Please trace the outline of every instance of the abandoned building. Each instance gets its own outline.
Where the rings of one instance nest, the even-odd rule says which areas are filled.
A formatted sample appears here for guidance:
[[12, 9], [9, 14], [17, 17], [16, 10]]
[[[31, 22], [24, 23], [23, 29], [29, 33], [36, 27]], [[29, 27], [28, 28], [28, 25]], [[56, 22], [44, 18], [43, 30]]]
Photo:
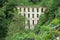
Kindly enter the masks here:
[[38, 19], [39, 21], [39, 16], [44, 13], [44, 12], [46, 8], [44, 7], [40, 7], [30, 6], [32, 7], [24, 6], [20, 6], [16, 8], [19, 10], [18, 14], [22, 14], [20, 15], [25, 16], [26, 20], [25, 18], [25, 28], [28, 29], [29, 28], [30, 29], [34, 29], [34, 27], [37, 23]]

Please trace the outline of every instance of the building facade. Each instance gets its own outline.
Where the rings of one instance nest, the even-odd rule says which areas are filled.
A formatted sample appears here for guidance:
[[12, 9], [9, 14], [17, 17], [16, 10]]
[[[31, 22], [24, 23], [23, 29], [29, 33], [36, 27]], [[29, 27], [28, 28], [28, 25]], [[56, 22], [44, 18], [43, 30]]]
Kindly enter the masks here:
[[21, 6], [16, 8], [20, 11], [17, 13], [23, 16], [25, 16], [26, 20], [25, 18], [25, 28], [28, 29], [34, 29], [34, 27], [37, 23], [38, 19], [39, 21], [39, 16], [44, 13], [44, 12], [46, 8], [44, 7], [29, 7], [25, 6]]

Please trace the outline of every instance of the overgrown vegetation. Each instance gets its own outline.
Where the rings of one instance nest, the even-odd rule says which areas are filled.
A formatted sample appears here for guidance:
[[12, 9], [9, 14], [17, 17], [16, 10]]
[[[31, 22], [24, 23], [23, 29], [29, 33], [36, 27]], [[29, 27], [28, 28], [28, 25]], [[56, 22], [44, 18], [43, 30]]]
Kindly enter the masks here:
[[[60, 39], [60, 0], [0, 0], [0, 40], [53, 40], [57, 38], [58, 36]], [[22, 16], [17, 14], [18, 12], [17, 8], [15, 7], [18, 6], [34, 6], [33, 5], [35, 6], [39, 5], [37, 6], [42, 6], [46, 7], [46, 12], [45, 10], [44, 14], [41, 14], [40, 19], [35, 27], [35, 29], [33, 30], [25, 30], [24, 27], [24, 19], [26, 19]]]

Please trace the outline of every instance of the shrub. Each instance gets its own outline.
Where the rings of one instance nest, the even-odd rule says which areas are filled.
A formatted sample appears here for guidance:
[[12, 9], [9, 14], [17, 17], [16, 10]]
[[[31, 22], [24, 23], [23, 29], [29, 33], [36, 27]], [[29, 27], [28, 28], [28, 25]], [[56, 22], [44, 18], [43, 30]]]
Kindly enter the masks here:
[[30, 0], [30, 2], [35, 3], [35, 4], [41, 0]]

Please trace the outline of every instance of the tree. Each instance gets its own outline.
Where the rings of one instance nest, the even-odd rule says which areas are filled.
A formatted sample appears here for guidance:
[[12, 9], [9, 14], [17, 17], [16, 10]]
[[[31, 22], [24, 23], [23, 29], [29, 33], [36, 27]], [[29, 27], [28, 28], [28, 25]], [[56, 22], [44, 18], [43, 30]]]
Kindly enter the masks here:
[[41, 0], [28, 0], [31, 2], [36, 4], [36, 3], [40, 1]]
[[[49, 28], [50, 26], [49, 26], [51, 24], [52, 20], [55, 20], [53, 21], [54, 22], [54, 24], [59, 25], [60, 24], [60, 22], [59, 22], [60, 19], [59, 17], [60, 17], [59, 15], [60, 13], [59, 10], [60, 10], [60, 0], [42, 0], [41, 5], [44, 6], [47, 8], [45, 12], [46, 12], [44, 15], [45, 15], [45, 17], [43, 16], [43, 18], [40, 18], [40, 20], [38, 21], [38, 24], [36, 25], [36, 27], [39, 27], [37, 28], [38, 31], [38, 28], [40, 28], [40, 35], [38, 34], [41, 39], [40, 40], [50, 40], [51, 39], [51, 40], [54, 40], [56, 37], [55, 35], [57, 35], [59, 37], [59, 35], [58, 34], [60, 33], [57, 31], [58, 34], [55, 34], [56, 33], [56, 30], [54, 28], [52, 28], [51, 29]], [[44, 23], [42, 22], [43, 20], [47, 20]], [[43, 24], [43, 25], [40, 25], [40, 24]], [[57, 18], [56, 20], [55, 18]], [[40, 16], [41, 17], [42, 15]], [[46, 18], [44, 19], [44, 18]], [[46, 25], [46, 24], [48, 24]], [[41, 21], [42, 20], [42, 21]], [[54, 26], [55, 27], [55, 26]], [[60, 26], [59, 26], [60, 27]], [[36, 28], [35, 29], [36, 29]], [[47, 28], [47, 29], [46, 29]], [[44, 38], [44, 39], [43, 39]]]
[[4, 7], [2, 6], [7, 2], [9, 1], [7, 0], [0, 0], [0, 7]]
[[60, 19], [60, 6], [56, 11], [55, 13], [57, 18]]
[[14, 8], [15, 8], [14, 4], [9, 3], [11, 4], [9, 4], [8, 0], [0, 0], [0, 40], [6, 40], [4, 38], [7, 36], [8, 28], [9, 23], [10, 24], [12, 18], [13, 20], [13, 14], [14, 16], [13, 12], [14, 14]]
[[8, 33], [7, 29], [8, 30], [7, 24], [8, 24], [7, 20], [5, 19], [5, 15], [3, 10], [1, 8], [0, 13], [0, 40], [5, 40], [6, 35], [7, 37], [7, 31]]

